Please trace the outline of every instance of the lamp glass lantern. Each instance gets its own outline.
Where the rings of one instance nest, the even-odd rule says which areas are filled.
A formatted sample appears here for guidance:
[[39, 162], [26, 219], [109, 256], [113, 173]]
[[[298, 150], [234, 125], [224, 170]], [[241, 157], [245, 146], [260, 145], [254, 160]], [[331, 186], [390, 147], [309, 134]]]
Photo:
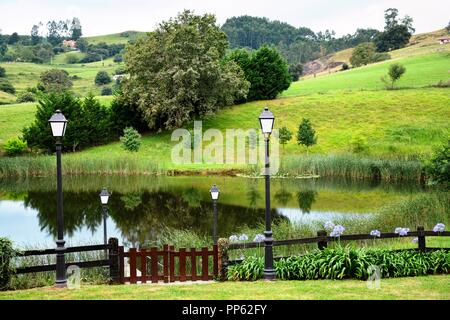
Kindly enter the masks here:
[[268, 108], [266, 107], [260, 115], [259, 119], [262, 131], [266, 136], [270, 136], [273, 130], [274, 121], [275, 119], [274, 115], [270, 112]]
[[100, 193], [99, 195], [100, 197], [101, 202], [103, 205], [107, 205], [109, 200], [110, 195], [111, 195], [107, 189], [105, 188], [103, 188]]
[[215, 186], [214, 184], [210, 190], [210, 192], [212, 200], [218, 200], [220, 192], [221, 191], [217, 188], [216, 184]]
[[56, 110], [56, 111], [49, 120], [51, 127], [53, 136], [56, 137], [63, 137], [65, 134], [66, 129], [67, 125], [67, 120], [60, 110]]

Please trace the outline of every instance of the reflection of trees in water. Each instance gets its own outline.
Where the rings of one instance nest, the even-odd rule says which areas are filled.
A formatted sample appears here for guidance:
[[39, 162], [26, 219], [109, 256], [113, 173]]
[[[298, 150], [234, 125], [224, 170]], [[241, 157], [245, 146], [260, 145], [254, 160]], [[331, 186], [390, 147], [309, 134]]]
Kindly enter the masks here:
[[262, 198], [260, 193], [258, 190], [258, 181], [255, 179], [251, 179], [248, 184], [247, 187], [248, 191], [246, 193], [247, 198], [249, 202], [249, 207], [254, 208], [256, 208], [257, 204], [257, 201]]
[[292, 197], [292, 193], [288, 192], [286, 189], [286, 187], [284, 181], [281, 181], [280, 184], [280, 189], [275, 193], [274, 197], [276, 201], [284, 206], [286, 206], [286, 205]]
[[[213, 221], [212, 206], [211, 201], [203, 201], [191, 191], [186, 201], [186, 193], [154, 192], [145, 191], [140, 193], [120, 194], [116, 192], [109, 202], [109, 214], [122, 234], [124, 244], [134, 245], [158, 238], [158, 234], [165, 227], [182, 230], [190, 230], [199, 234], [210, 235]], [[102, 215], [100, 203], [97, 193], [86, 193], [64, 192], [64, 214], [65, 234], [70, 237], [75, 232], [82, 227], [87, 227], [92, 231], [102, 227]], [[224, 205], [218, 202], [218, 236], [228, 236], [240, 228], [245, 226], [254, 227], [264, 221], [264, 209], [258, 209], [232, 205]], [[56, 235], [56, 192], [29, 192], [25, 201], [25, 205], [38, 210], [38, 217], [41, 230], [47, 230], [48, 234]], [[272, 211], [274, 220], [285, 219]]]
[[315, 198], [317, 194], [318, 193], [314, 190], [302, 190], [297, 192], [297, 198], [299, 207], [302, 211], [304, 213], [309, 213], [311, 210], [312, 205], [315, 201]]

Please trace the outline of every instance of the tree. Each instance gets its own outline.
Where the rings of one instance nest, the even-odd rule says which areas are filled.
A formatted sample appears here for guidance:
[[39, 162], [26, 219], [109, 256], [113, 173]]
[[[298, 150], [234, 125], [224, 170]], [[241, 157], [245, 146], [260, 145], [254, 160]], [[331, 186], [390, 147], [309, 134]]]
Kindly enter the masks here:
[[69, 90], [73, 85], [69, 77], [69, 73], [67, 71], [59, 69], [52, 69], [41, 73], [40, 80], [38, 84], [38, 88], [43, 91], [48, 92], [59, 92]]
[[124, 149], [128, 151], [135, 152], [139, 151], [139, 150], [141, 143], [141, 136], [138, 132], [138, 131], [131, 127], [128, 127], [124, 129], [122, 138], [121, 136], [120, 139], [121, 143], [122, 141], [122, 146]]
[[303, 118], [298, 130], [297, 135], [297, 141], [299, 145], [303, 145], [306, 146], [307, 150], [307, 154], [308, 154], [308, 150], [310, 146], [315, 145], [317, 142], [317, 137], [315, 132], [309, 119]]
[[79, 38], [76, 43], [76, 47], [82, 52], [87, 52], [88, 46], [89, 45], [88, 41], [84, 38]]
[[298, 81], [300, 77], [303, 73], [303, 66], [301, 63], [297, 63], [289, 66], [289, 72], [292, 78], [292, 81]]
[[95, 84], [98, 85], [103, 85], [108, 84], [112, 82], [111, 78], [107, 72], [105, 71], [99, 71], [96, 76], [95, 79]]
[[390, 8], [385, 11], [385, 27], [384, 31], [378, 37], [376, 41], [376, 46], [378, 51], [383, 52], [394, 50], [404, 47], [409, 41], [412, 35], [416, 31], [413, 27], [413, 19], [407, 15], [399, 22], [397, 18], [398, 16], [398, 10], [394, 8]]
[[0, 68], [0, 78], [6, 77], [6, 72], [5, 68], [1, 67]]
[[128, 46], [125, 54], [126, 70], [129, 77], [123, 80], [122, 85], [123, 94], [130, 104], [135, 104], [141, 110], [148, 125], [152, 129], [180, 127], [184, 123], [194, 118], [213, 113], [223, 106], [232, 105], [238, 100], [246, 97], [249, 86], [241, 69], [233, 62], [223, 60], [228, 44], [226, 36], [216, 24], [215, 16], [208, 14], [201, 16], [194, 15], [191, 11], [186, 10], [173, 19], [161, 23], [155, 31], [140, 39]]
[[428, 177], [428, 182], [431, 184], [440, 184], [447, 187], [450, 187], [450, 139], [448, 139], [447, 144], [437, 149], [425, 167], [426, 172]]
[[447, 32], [450, 33], [450, 22], [449, 22], [445, 29], [446, 29]]
[[33, 25], [32, 29], [31, 30], [31, 41], [34, 46], [42, 41], [42, 38], [40, 32], [40, 28], [42, 25], [42, 23], [37, 24], [39, 25]]
[[8, 43], [9, 45], [13, 45], [17, 43], [19, 40], [19, 36], [17, 32], [15, 32], [11, 34], [9, 38]]
[[284, 126], [279, 131], [279, 138], [280, 144], [282, 144], [284, 150], [284, 148], [286, 143], [290, 141], [292, 138], [292, 133], [288, 128]]
[[355, 47], [350, 58], [350, 63], [351, 63], [353, 67], [357, 67], [371, 63], [376, 52], [374, 43], [363, 43]]
[[381, 79], [385, 84], [387, 89], [393, 89], [396, 81], [398, 81], [401, 77], [406, 71], [406, 68], [402, 65], [398, 63], [397, 63], [390, 65], [388, 73], [389, 81], [384, 75]]
[[82, 29], [80, 20], [76, 17], [75, 17], [72, 19], [70, 31], [71, 35], [70, 38], [73, 40], [77, 41], [82, 35]]
[[289, 87], [292, 80], [288, 70], [288, 66], [285, 60], [276, 49], [263, 46], [251, 54], [244, 50], [239, 50], [233, 53], [225, 59], [229, 61], [231, 60], [238, 64], [244, 72], [246, 81], [247, 79], [250, 83], [250, 89], [247, 96], [247, 101], [272, 99], [276, 98], [278, 94], [285, 90]]

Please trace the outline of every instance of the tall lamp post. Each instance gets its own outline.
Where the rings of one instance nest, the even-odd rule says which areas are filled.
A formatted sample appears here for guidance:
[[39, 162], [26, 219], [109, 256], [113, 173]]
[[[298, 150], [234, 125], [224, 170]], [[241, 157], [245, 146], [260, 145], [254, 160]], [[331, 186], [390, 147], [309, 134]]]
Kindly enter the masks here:
[[217, 205], [217, 201], [219, 197], [220, 191], [215, 184], [214, 184], [210, 190], [211, 198], [212, 198], [214, 211], [213, 218], [213, 244], [216, 245], [217, 245], [217, 225], [218, 221]]
[[[108, 204], [109, 198], [111, 194], [109, 192], [106, 187], [104, 187], [99, 194], [102, 206], [103, 222], [104, 243], [106, 246], [107, 242], [107, 226], [106, 222], [108, 214]], [[106, 256], [107, 252], [105, 249], [105, 254]]]
[[57, 175], [57, 238], [56, 245], [57, 243], [56, 254], [57, 258], [56, 265], [56, 280], [55, 287], [59, 288], [63, 288], [67, 287], [67, 282], [65, 264], [65, 253], [66, 251], [64, 237], [63, 201], [62, 182], [62, 167], [61, 163], [62, 139], [64, 137], [68, 121], [66, 119], [59, 109], [56, 111], [49, 120], [53, 136], [56, 138]]
[[276, 276], [275, 271], [273, 267], [273, 242], [271, 226], [270, 199], [270, 172], [269, 149], [270, 138], [273, 128], [275, 117], [268, 109], [267, 106], [260, 115], [259, 119], [262, 131], [264, 135], [265, 141], [265, 173], [264, 171], [265, 179], [265, 227], [266, 229], [264, 233], [265, 237], [265, 256], [264, 279], [267, 280], [274, 280]]

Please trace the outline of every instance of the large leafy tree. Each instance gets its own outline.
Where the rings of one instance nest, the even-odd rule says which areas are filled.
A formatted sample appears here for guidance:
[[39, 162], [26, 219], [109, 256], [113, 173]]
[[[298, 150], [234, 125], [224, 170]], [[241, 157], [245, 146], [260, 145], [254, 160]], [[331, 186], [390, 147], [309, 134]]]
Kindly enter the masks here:
[[71, 80], [67, 71], [60, 69], [51, 69], [44, 72], [40, 75], [40, 80], [38, 84], [38, 88], [43, 91], [50, 92], [58, 92], [70, 89], [73, 84]]
[[251, 53], [244, 49], [239, 49], [232, 53], [226, 59], [234, 61], [244, 70], [245, 77], [251, 84], [247, 99], [248, 101], [257, 100], [266, 100], [276, 98], [278, 94], [285, 90], [289, 87], [292, 80], [286, 60], [280, 54], [277, 49], [265, 46], [264, 46]]
[[385, 27], [384, 31], [378, 37], [376, 42], [376, 46], [378, 51], [383, 52], [394, 50], [404, 47], [409, 41], [412, 35], [415, 31], [412, 24], [413, 20], [410, 16], [406, 15], [400, 22], [398, 19], [398, 10], [394, 8], [390, 8], [385, 11]]
[[125, 55], [126, 67], [129, 77], [123, 81], [123, 94], [128, 103], [136, 104], [141, 111], [149, 127], [153, 129], [178, 127], [191, 119], [213, 113], [221, 107], [233, 104], [238, 100], [246, 97], [249, 85], [245, 79], [243, 72], [233, 61], [223, 61], [228, 44], [226, 35], [216, 24], [215, 15], [206, 14], [202, 16], [195, 15], [190, 11], [184, 11], [176, 17], [160, 24], [158, 28], [146, 37], [129, 46]]

